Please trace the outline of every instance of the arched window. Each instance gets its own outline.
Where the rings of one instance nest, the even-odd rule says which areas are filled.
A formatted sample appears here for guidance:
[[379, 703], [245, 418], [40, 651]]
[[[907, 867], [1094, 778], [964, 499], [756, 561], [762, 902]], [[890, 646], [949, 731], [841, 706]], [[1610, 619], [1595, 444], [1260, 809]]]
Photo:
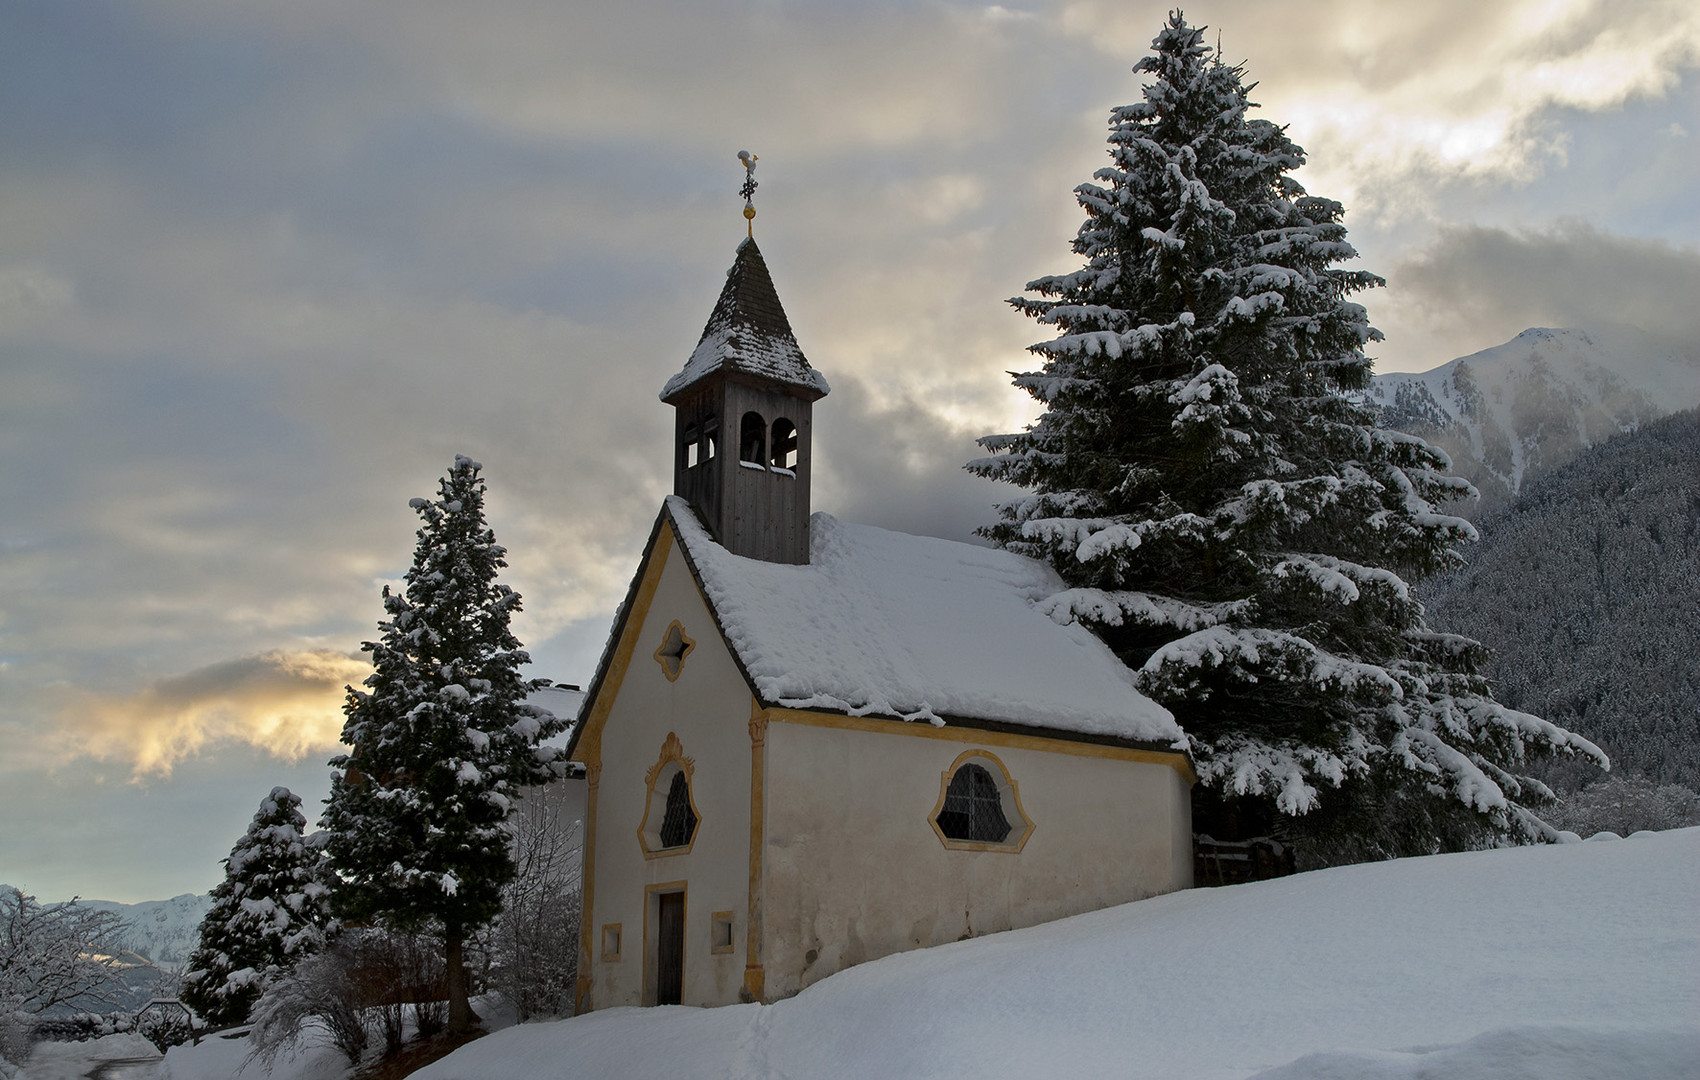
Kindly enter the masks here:
[[981, 843], [999, 844], [1006, 840], [1011, 830], [1010, 824], [1003, 811], [1001, 798], [997, 784], [987, 769], [977, 764], [965, 764], [957, 770], [948, 784], [943, 805], [936, 818], [941, 832], [949, 839]]
[[970, 750], [963, 752], [942, 776], [939, 800], [933, 811], [931, 825], [945, 847], [958, 850], [1020, 852], [1035, 827], [1022, 808], [1016, 784], [1000, 760], [986, 750]]
[[645, 775], [648, 790], [643, 819], [638, 828], [638, 837], [646, 859], [682, 854], [690, 850], [701, 823], [701, 815], [693, 801], [694, 760], [685, 755], [677, 735], [669, 731], [658, 759]]
[[697, 817], [691, 805], [689, 782], [683, 771], [675, 772], [667, 794], [664, 817], [659, 833], [662, 848], [673, 848], [687, 846], [693, 837], [697, 823]]
[[788, 419], [780, 418], [773, 423], [770, 447], [771, 451], [770, 466], [791, 470], [796, 468], [799, 455], [799, 441], [797, 429]]
[[763, 417], [757, 412], [751, 411], [744, 414], [740, 427], [740, 460], [760, 466], [765, 465], [766, 426]]

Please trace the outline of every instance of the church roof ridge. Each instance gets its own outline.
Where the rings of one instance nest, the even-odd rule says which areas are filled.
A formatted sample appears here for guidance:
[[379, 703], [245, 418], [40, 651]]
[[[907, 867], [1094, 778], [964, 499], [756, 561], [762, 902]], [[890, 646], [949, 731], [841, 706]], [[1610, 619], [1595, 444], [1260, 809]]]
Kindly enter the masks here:
[[830, 388], [823, 374], [812, 368], [800, 349], [758, 246], [751, 237], [740, 242], [725, 284], [698, 343], [682, 370], [669, 379], [659, 397], [670, 404], [677, 395], [718, 371], [733, 372], [775, 381], [800, 389], [810, 401], [826, 395]]

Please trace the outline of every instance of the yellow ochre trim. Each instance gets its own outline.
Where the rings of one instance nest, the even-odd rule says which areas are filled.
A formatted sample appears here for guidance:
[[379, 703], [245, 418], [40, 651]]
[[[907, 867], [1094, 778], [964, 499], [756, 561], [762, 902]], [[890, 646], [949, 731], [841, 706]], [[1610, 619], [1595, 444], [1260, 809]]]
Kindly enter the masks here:
[[595, 841], [598, 815], [598, 800], [601, 763], [597, 761], [587, 765], [587, 800], [585, 830], [585, 843], [581, 876], [582, 884], [581, 936], [579, 964], [574, 1001], [575, 1015], [594, 1010], [593, 992], [594, 978], [591, 961], [593, 944], [594, 920]]
[[1197, 783], [1198, 778], [1185, 754], [1177, 751], [1160, 751], [980, 729], [957, 725], [938, 727], [924, 721], [907, 721], [770, 707], [765, 712], [770, 721], [807, 726], [860, 731], [1061, 754], [1072, 756], [1163, 765], [1173, 769], [1190, 785]]
[[667, 519], [660, 530], [635, 596], [618, 644], [589, 716], [584, 719], [585, 728], [575, 751], [578, 760], [587, 765], [600, 761], [602, 731], [628, 671], [656, 592], [675, 542], [672, 523]]
[[[681, 675], [685, 660], [695, 647], [696, 642], [685, 633], [681, 622], [675, 618], [670, 624], [663, 636], [652, 657], [662, 668], [663, 673], [669, 682], [676, 681]], [[676, 632], [680, 645], [679, 653], [675, 654], [668, 651]]]
[[758, 701], [752, 698], [749, 725], [752, 758], [751, 765], [748, 900], [746, 935], [746, 961], [743, 998], [750, 1001], [764, 1002], [765, 978], [762, 957], [765, 839], [765, 766], [768, 717]]
[[575, 749], [575, 759], [586, 766], [589, 783], [583, 869], [583, 902], [579, 974], [574, 1011], [580, 1013], [594, 1011], [593, 938], [594, 932], [596, 843], [598, 819], [598, 781], [601, 772], [601, 735], [628, 669], [675, 540], [670, 520], [660, 528], [610, 664]]
[[[1022, 805], [1018, 785], [1000, 759], [988, 751], [980, 749], [971, 749], [960, 754], [942, 774], [939, 796], [927, 820], [943, 846], [950, 850], [999, 852], [1013, 854], [1020, 852], [1036, 827]], [[988, 761], [996, 766], [1010, 792], [1016, 814], [1022, 826], [1016, 839], [997, 843], [965, 841], [947, 837], [936, 820], [943, 808], [951, 781], [958, 770], [971, 761], [978, 764]]]

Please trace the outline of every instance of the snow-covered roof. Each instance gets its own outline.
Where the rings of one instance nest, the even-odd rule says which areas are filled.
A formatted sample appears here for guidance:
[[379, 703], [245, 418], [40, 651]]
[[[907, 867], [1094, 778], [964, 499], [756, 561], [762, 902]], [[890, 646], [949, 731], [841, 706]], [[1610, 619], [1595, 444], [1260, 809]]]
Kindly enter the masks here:
[[811, 401], [829, 393], [826, 378], [810, 366], [798, 345], [758, 247], [752, 239], [745, 239], [740, 245], [721, 294], [707, 322], [703, 335], [683, 369], [667, 381], [659, 397], [667, 402], [702, 379], [718, 371], [737, 372], [778, 381], [802, 389]]
[[1185, 737], [1168, 711], [1134, 689], [1132, 672], [1095, 636], [1079, 624], [1058, 624], [1035, 604], [1065, 587], [1050, 566], [1009, 552], [842, 522], [819, 512], [810, 519], [811, 561], [803, 565], [778, 564], [736, 556], [714, 541], [686, 500], [673, 495], [665, 504], [726, 638], [764, 702], [794, 708], [820, 708], [933, 721], [975, 720], [1184, 747]]
[[564, 730], [558, 735], [545, 741], [546, 745], [564, 748], [569, 744], [586, 692], [574, 685], [552, 685], [532, 692], [526, 699], [527, 704], [545, 709], [555, 717], [565, 722]]

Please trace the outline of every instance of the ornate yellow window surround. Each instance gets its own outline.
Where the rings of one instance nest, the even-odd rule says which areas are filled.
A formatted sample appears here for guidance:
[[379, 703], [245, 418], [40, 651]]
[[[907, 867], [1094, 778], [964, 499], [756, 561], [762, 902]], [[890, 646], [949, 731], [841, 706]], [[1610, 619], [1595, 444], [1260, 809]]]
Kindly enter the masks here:
[[[677, 733], [669, 731], [658, 758], [645, 774], [647, 788], [644, 816], [638, 828], [638, 839], [646, 860], [689, 853], [702, 827], [702, 816], [694, 801], [694, 759], [685, 755]], [[694, 824], [685, 843], [681, 845], [663, 846], [661, 835], [667, 792], [662, 793], [663, 806], [660, 813], [656, 812], [655, 802], [658, 783], [664, 776], [670, 781], [676, 775], [683, 775], [685, 790]], [[652, 818], [657, 823], [651, 826]]]
[[[963, 751], [942, 774], [939, 796], [927, 820], [944, 847], [950, 850], [1019, 853], [1036, 827], [1022, 806], [1018, 786], [1001, 760], [989, 751], [977, 748]], [[987, 769], [997, 783], [1006, 817], [1010, 820], [1011, 830], [1008, 838], [999, 843], [976, 842], [948, 837], [940, 826], [938, 819], [944, 807], [952, 779], [961, 768], [971, 763]]]
[[674, 619], [663, 636], [663, 640], [652, 655], [661, 667], [666, 678], [671, 682], [677, 680], [682, 672], [685, 659], [695, 647], [695, 641], [686, 635], [680, 621]]

